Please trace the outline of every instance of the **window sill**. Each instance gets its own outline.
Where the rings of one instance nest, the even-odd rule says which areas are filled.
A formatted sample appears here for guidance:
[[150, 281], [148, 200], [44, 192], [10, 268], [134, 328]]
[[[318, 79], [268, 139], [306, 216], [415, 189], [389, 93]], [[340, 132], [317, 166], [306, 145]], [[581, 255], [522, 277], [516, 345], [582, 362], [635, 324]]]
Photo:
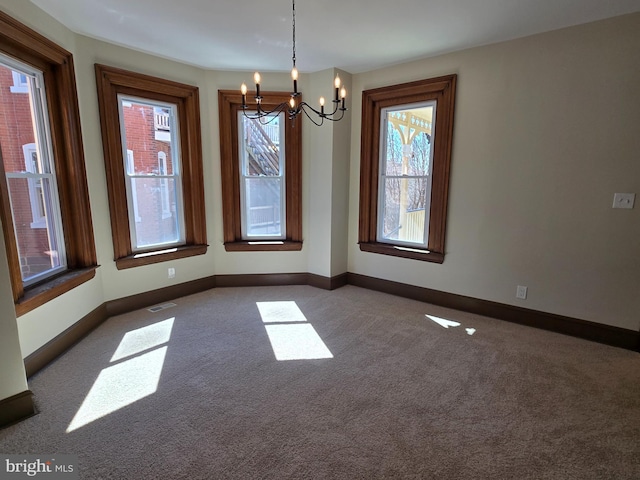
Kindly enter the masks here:
[[363, 243], [365, 242], [359, 244], [361, 251], [399, 257], [435, 263], [443, 263], [445, 254], [437, 252], [433, 252], [426, 250], [412, 249], [405, 247], [395, 245], [380, 243]]
[[194, 245], [182, 246], [148, 252], [142, 252], [116, 259], [116, 266], [118, 270], [126, 269], [178, 259], [205, 254], [207, 250], [208, 245]]
[[224, 244], [226, 252], [227, 251], [298, 251], [302, 250], [302, 242], [285, 240], [269, 241], [261, 241], [257, 240], [255, 241], [246, 241], [228, 242]]
[[23, 297], [15, 304], [16, 314], [18, 316], [25, 314], [41, 306], [51, 300], [94, 278], [97, 266], [87, 268], [67, 271], [55, 277], [37, 285], [27, 288]]

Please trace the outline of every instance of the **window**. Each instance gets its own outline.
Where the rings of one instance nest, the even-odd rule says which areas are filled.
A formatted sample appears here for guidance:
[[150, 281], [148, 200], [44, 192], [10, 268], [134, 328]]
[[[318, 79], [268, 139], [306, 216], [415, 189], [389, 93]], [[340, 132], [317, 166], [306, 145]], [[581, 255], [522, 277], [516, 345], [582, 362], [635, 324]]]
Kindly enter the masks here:
[[362, 130], [359, 239], [360, 250], [440, 263], [444, 262], [445, 226], [452, 139], [456, 75], [364, 91]]
[[433, 136], [436, 101], [382, 109], [380, 129], [383, 143], [381, 147], [378, 181], [379, 199], [377, 240], [381, 242], [426, 249], [429, 229], [429, 209], [432, 174], [432, 157], [431, 140]]
[[4, 14], [0, 11], [0, 109], [4, 112], [0, 121], [0, 169], [3, 173], [0, 183], [0, 215], [7, 252], [10, 276], [17, 314], [22, 315], [95, 276], [96, 259], [81, 136], [72, 55], [68, 52]]
[[29, 93], [29, 87], [27, 74], [16, 71], [12, 71], [13, 84], [10, 87], [10, 91], [13, 93]]
[[[184, 244], [184, 220], [181, 189], [180, 166], [180, 152], [177, 141], [178, 123], [176, 119], [177, 105], [166, 106], [168, 122], [173, 131], [165, 140], [156, 140], [154, 130], [149, 119], [154, 117], [154, 111], [158, 108], [156, 104], [144, 100], [118, 94], [121, 135], [123, 152], [126, 151], [125, 172], [125, 188], [128, 202], [130, 241], [133, 253], [153, 249], [164, 249]], [[171, 212], [168, 203], [171, 192], [175, 209]], [[167, 167], [167, 153], [169, 157], [171, 176]]]
[[284, 150], [280, 149], [280, 144], [284, 145], [284, 128], [279, 127], [284, 121], [284, 113], [261, 120], [246, 118], [242, 112], [238, 112], [238, 125], [240, 136], [239, 148], [242, 233], [242, 240], [253, 240], [284, 239], [286, 230], [285, 179], [285, 159]]
[[[62, 231], [55, 170], [51, 157], [52, 153], [42, 72], [22, 63], [20, 67], [26, 72], [28, 95], [3, 102], [3, 109], [7, 108], [11, 117], [6, 120], [6, 129], [20, 139], [28, 139], [33, 141], [22, 146], [20, 154], [16, 155], [11, 154], [15, 147], [15, 139], [4, 137], [3, 148], [8, 153], [3, 161], [17, 251], [19, 258], [23, 285], [28, 286], [63, 271], [66, 267], [66, 255]], [[4, 62], [0, 63], [6, 74], [9, 69], [7, 62], [15, 68], [19, 63], [4, 56]]]
[[99, 101], [115, 257], [118, 269], [128, 268], [207, 253], [199, 110], [199, 95], [196, 87], [96, 64]]
[[[290, 122], [283, 113], [259, 120], [248, 120], [242, 113], [240, 91], [219, 91], [223, 204], [224, 241], [226, 251], [251, 250], [300, 250], [302, 246], [301, 199], [301, 122]], [[289, 100], [290, 94], [262, 92], [265, 110]]]
[[170, 126], [171, 108], [154, 107], [154, 119], [155, 139], [158, 140], [169, 141], [171, 137], [170, 132], [171, 131]]

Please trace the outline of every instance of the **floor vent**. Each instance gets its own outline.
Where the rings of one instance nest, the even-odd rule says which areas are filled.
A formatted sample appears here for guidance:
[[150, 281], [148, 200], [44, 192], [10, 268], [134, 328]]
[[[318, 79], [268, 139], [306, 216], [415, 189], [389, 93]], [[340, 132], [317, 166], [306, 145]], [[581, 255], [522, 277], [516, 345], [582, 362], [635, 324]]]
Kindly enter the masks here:
[[163, 304], [151, 307], [147, 309], [149, 311], [154, 313], [162, 310], [176, 306], [176, 304], [174, 303], [167, 303]]

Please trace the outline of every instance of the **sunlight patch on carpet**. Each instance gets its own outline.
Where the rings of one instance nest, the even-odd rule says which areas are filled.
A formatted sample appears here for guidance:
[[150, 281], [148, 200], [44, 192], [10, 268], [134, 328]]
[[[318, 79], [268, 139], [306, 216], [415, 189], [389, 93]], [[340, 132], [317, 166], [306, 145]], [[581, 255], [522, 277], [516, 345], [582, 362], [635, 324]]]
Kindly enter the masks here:
[[307, 322], [306, 318], [298, 306], [295, 301], [275, 301], [271, 302], [256, 302], [260, 314], [264, 323], [278, 323], [301, 322]]
[[110, 361], [113, 362], [161, 345], [169, 341], [175, 317], [163, 321], [134, 330], [127, 332], [123, 338]]
[[67, 433], [75, 430], [156, 392], [167, 349], [166, 346], [104, 369], [99, 375], [80, 408], [67, 429]]
[[295, 301], [275, 301], [271, 302], [256, 302], [259, 311], [267, 333], [277, 361], [296, 360], [327, 359], [334, 358], [331, 352], [297, 305]]
[[[461, 323], [443, 318], [425, 314], [425, 318], [426, 317], [431, 320], [435, 323], [441, 326], [446, 329], [458, 327], [462, 324]], [[465, 328], [466, 333], [471, 336], [476, 332], [476, 328]]]
[[66, 430], [69, 433], [153, 394], [157, 391], [168, 347], [159, 345], [166, 344], [170, 340], [174, 317], [160, 322], [128, 332], [123, 337], [110, 361], [114, 362], [125, 359], [106, 368], [101, 371], [79, 409]]
[[266, 328], [276, 359], [280, 361], [289, 360], [312, 359], [323, 359], [332, 358], [334, 357], [311, 324], [301, 324], [267, 325]]
[[429, 315], [424, 315], [428, 318], [443, 327], [447, 329], [450, 327], [456, 327], [460, 326], [460, 323], [458, 322], [453, 321]]

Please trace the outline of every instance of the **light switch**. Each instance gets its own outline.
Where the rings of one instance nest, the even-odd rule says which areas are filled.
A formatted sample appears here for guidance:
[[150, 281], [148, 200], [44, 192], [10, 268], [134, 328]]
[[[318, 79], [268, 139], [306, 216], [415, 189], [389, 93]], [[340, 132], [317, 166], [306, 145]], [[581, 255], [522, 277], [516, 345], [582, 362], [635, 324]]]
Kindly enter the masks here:
[[615, 193], [614, 195], [613, 208], [632, 209], [634, 205], [635, 199], [635, 193]]

